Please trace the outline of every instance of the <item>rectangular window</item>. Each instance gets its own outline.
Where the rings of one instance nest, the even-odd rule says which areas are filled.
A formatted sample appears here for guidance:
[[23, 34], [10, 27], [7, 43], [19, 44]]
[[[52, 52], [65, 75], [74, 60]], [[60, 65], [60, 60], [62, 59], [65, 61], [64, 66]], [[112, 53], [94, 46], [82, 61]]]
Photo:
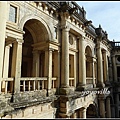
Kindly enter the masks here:
[[9, 17], [9, 21], [16, 23], [17, 19], [17, 7], [15, 7], [11, 5], [10, 6]]

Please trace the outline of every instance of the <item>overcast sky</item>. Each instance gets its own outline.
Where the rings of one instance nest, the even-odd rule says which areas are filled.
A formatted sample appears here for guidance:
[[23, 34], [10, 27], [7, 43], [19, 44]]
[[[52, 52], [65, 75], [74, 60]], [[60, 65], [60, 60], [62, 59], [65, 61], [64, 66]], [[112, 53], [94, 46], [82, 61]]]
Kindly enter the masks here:
[[100, 24], [104, 31], [106, 31], [108, 34], [108, 38], [111, 42], [114, 38], [115, 41], [120, 41], [120, 1], [76, 1], [79, 5], [81, 7], [83, 6], [86, 12], [86, 16], [87, 20], [92, 20], [92, 24], [96, 27], [100, 26], [98, 25]]

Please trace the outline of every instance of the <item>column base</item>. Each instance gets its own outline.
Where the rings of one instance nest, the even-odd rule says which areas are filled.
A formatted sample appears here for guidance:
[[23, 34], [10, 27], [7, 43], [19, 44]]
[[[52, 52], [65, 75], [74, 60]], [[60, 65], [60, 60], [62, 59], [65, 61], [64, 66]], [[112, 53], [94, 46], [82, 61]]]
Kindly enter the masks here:
[[56, 92], [57, 91], [53, 89], [49, 89], [48, 91], [47, 89], [47, 96], [54, 96]]
[[108, 80], [106, 81], [105, 82], [106, 87], [107, 86], [111, 86], [110, 82]]
[[96, 87], [103, 88], [105, 87], [105, 84], [103, 83], [97, 83]]
[[65, 87], [61, 87], [59, 90], [59, 94], [62, 95], [70, 95], [74, 93], [74, 89], [73, 89], [69, 86], [63, 86]]
[[86, 84], [79, 84], [76, 89], [78, 91], [84, 91], [88, 88], [86, 88]]
[[5, 92], [5, 88], [1, 88], [3, 89], [0, 91]]

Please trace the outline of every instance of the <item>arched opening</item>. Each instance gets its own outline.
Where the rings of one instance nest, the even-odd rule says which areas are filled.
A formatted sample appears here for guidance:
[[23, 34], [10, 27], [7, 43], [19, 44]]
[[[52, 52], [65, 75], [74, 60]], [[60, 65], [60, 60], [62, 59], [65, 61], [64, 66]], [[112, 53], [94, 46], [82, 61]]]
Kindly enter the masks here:
[[[46, 43], [44, 42], [48, 40], [48, 36], [47, 32], [48, 33], [43, 24], [39, 21], [35, 19], [30, 19], [32, 20], [28, 20], [25, 24], [23, 29], [25, 33], [23, 37], [24, 41], [23, 46], [22, 58], [22, 62], [21, 77], [31, 77], [35, 76], [39, 77], [40, 76], [44, 76], [43, 70], [44, 60], [44, 55], [45, 57], [44, 53], [45, 49], [46, 46], [42, 46], [39, 44]], [[37, 66], [40, 66], [36, 68], [35, 67], [34, 62], [36, 62]], [[41, 68], [41, 70], [35, 70], [38, 69]]]
[[[29, 19], [24, 25], [23, 29], [25, 33], [23, 36], [24, 41], [22, 49], [22, 58], [21, 73], [21, 77], [47, 77], [47, 73], [44, 73], [46, 68], [45, 67], [45, 52], [48, 48], [48, 44], [47, 46], [46, 41], [48, 41], [49, 37], [48, 33], [44, 25], [39, 21], [35, 19]], [[24, 81], [25, 83], [25, 90], [37, 89], [42, 86], [42, 81], [28, 80], [22, 80], [21, 83], [21, 91], [23, 88]], [[47, 86], [47, 82], [44, 86], [46, 88]], [[40, 86], [37, 84], [40, 83]], [[29, 88], [27, 87], [28, 85], [29, 87]], [[46, 59], [48, 59], [47, 57]], [[34, 88], [33, 87], [34, 85]]]
[[92, 82], [93, 80], [92, 76], [93, 78], [93, 66], [92, 68], [93, 64], [92, 66], [93, 62], [92, 57], [92, 52], [89, 46], [87, 46], [85, 50], [86, 58], [86, 83], [89, 84], [94, 83]]
[[91, 103], [87, 109], [86, 114], [86, 118], [97, 118], [98, 117], [96, 107], [92, 104]]
[[30, 32], [24, 27], [23, 31], [24, 30], [25, 31], [24, 38], [23, 48], [22, 51], [23, 51], [22, 54], [22, 64], [21, 73], [21, 77], [32, 77], [32, 73], [33, 63], [32, 65], [33, 61], [33, 52], [32, 54], [33, 49], [32, 46], [33, 42], [33, 38]]

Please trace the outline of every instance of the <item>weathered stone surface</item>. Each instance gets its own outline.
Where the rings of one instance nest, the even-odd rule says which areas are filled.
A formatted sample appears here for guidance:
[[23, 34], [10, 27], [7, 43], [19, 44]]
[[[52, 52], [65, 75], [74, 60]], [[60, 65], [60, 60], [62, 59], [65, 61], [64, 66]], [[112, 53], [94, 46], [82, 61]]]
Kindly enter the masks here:
[[4, 116], [5, 115], [11, 111], [15, 109], [14, 108], [10, 106], [9, 98], [10, 100], [9, 96], [7, 99], [6, 95], [2, 94], [0, 96], [1, 96], [0, 99], [0, 117]]

